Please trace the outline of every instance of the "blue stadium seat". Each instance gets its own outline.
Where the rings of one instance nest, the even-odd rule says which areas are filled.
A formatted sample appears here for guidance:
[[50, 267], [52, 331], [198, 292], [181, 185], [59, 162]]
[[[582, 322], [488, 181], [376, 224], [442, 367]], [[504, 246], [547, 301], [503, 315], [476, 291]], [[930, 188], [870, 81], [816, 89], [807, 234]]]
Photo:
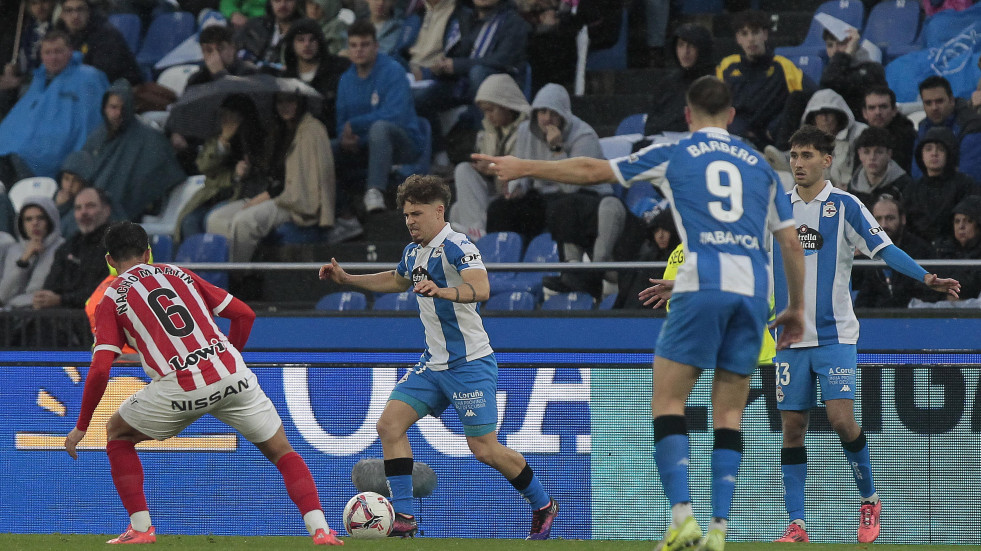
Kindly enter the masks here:
[[[175, 256], [174, 262], [178, 264], [201, 262], [215, 263], [220, 262], [228, 262], [229, 252], [227, 240], [224, 236], [215, 234], [203, 233], [189, 236], [181, 243]], [[217, 286], [227, 290], [229, 277], [227, 272], [221, 271], [204, 271], [198, 273], [202, 278]]]
[[130, 49], [131, 52], [135, 54], [139, 50], [140, 40], [142, 32], [142, 25], [138, 15], [130, 13], [113, 13], [108, 16], [108, 21], [121, 33]]
[[722, 13], [724, 9], [724, 0], [685, 0], [684, 2], [680, 2], [681, 6], [681, 13], [686, 15], [691, 14], [709, 14]]
[[383, 294], [375, 299], [373, 309], [377, 311], [408, 311], [417, 309], [417, 298], [414, 292], [408, 291], [407, 292]]
[[883, 50], [883, 64], [918, 47], [915, 44], [920, 24], [920, 7], [918, 2], [903, 0], [890, 0], [880, 2], [873, 7], [869, 15], [862, 36]]
[[365, 294], [358, 292], [335, 292], [324, 296], [315, 304], [315, 309], [321, 311], [352, 311], [365, 310], [367, 307], [367, 300]]
[[[501, 263], [520, 262], [523, 246], [523, 240], [520, 234], [512, 232], [493, 232], [486, 235], [477, 241], [476, 245], [480, 252], [484, 263]], [[515, 273], [495, 271], [488, 274], [491, 293], [497, 293], [514, 290], [523, 290], [514, 288]]]
[[590, 51], [587, 55], [586, 69], [591, 71], [594, 70], [625, 70], [627, 67], [627, 39], [628, 27], [627, 10], [623, 9], [619, 35], [616, 43], [609, 48], [600, 50]]
[[618, 295], [617, 293], [611, 293], [603, 298], [602, 301], [598, 304], [597, 309], [602, 310], [608, 310], [612, 309]]
[[824, 60], [821, 55], [813, 54], [806, 54], [799, 48], [775, 48], [774, 53], [786, 57], [798, 67], [801, 69], [805, 76], [809, 77], [815, 85], [819, 85], [824, 66]]
[[162, 14], [156, 17], [148, 28], [141, 47], [136, 54], [136, 59], [148, 80], [153, 78], [153, 66], [168, 53], [196, 32], [196, 23], [194, 15], [187, 12], [175, 12]]
[[171, 236], [166, 234], [155, 234], [150, 236], [150, 244], [154, 261], [159, 262], [168, 263], [172, 261], [173, 257], [173, 240]]
[[556, 311], [561, 310], [592, 310], [594, 301], [592, 296], [587, 293], [574, 293], [563, 293], [555, 295], [545, 300], [542, 306], [542, 310]]
[[265, 244], [303, 244], [326, 243], [329, 228], [321, 227], [317, 225], [309, 226], [299, 226], [293, 222], [287, 222], [278, 226], [263, 240]]
[[484, 308], [490, 311], [529, 311], [534, 310], [537, 300], [531, 293], [520, 291], [512, 291], [514, 292], [501, 293], [494, 295], [485, 303]]
[[[851, 25], [857, 29], [863, 29], [864, 11], [864, 6], [861, 0], [830, 0], [820, 5], [814, 14], [825, 13], [841, 20]], [[824, 42], [822, 36], [824, 29], [823, 25], [816, 20], [812, 19], [808, 32], [800, 47], [817, 48], [818, 53], [824, 51]]]
[[430, 169], [430, 165], [432, 154], [432, 130], [430, 122], [425, 117], [416, 117], [423, 137], [423, 151], [418, 159], [415, 163], [396, 165], [393, 169], [398, 179], [399, 184], [408, 177], [414, 174], [428, 174]]
[[960, 153], [959, 170], [972, 178], [976, 182], [981, 182], [981, 133], [972, 133], [963, 136], [960, 143]]
[[615, 135], [619, 136], [629, 134], [644, 134], [644, 128], [648, 115], [645, 113], [637, 113], [628, 116], [621, 121], [616, 128]]
[[[539, 301], [543, 294], [542, 281], [544, 277], [560, 275], [556, 272], [519, 272], [514, 274], [510, 282], [502, 283], [501, 288], [492, 288], [492, 292], [497, 293], [504, 291], [522, 291], [532, 293]], [[560, 262], [556, 243], [552, 238], [550, 233], [546, 232], [533, 238], [524, 254], [522, 261], [527, 263], [534, 262], [542, 263]]]

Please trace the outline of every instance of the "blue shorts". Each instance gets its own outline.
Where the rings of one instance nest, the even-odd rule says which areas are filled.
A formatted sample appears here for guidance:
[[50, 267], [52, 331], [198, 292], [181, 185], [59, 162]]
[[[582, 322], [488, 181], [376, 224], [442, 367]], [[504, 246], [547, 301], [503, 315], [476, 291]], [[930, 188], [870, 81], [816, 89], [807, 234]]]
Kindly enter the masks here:
[[834, 344], [829, 345], [792, 349], [778, 351], [775, 358], [777, 406], [779, 410], [802, 411], [808, 410], [816, 404], [816, 391], [815, 378], [820, 382], [822, 402], [835, 399], [847, 399], [854, 400], [856, 382], [857, 348], [855, 344]]
[[498, 367], [494, 353], [446, 370], [433, 371], [420, 364], [409, 369], [393, 390], [389, 399], [403, 402], [411, 406], [421, 418], [427, 415], [438, 416], [452, 403], [458, 413], [466, 436], [477, 437], [493, 432], [497, 427], [498, 414], [496, 402]]
[[655, 355], [703, 370], [721, 369], [742, 375], [751, 375], [756, 368], [762, 345], [761, 333], [767, 322], [769, 307], [767, 299], [744, 296], [718, 290], [705, 290], [696, 292], [682, 293], [671, 297], [670, 310], [657, 342]]

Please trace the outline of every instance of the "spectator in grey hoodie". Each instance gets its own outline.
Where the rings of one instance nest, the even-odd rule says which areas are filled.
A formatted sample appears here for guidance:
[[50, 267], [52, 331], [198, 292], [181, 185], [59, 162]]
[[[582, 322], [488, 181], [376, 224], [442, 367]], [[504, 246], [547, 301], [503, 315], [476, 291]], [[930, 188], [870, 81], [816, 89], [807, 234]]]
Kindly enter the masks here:
[[0, 271], [0, 306], [7, 308], [31, 308], [34, 293], [41, 289], [53, 263], [55, 252], [64, 241], [59, 229], [59, 221], [58, 210], [50, 197], [34, 196], [26, 199], [19, 214], [17, 222], [17, 242], [9, 246], [5, 252]]
[[857, 139], [854, 144], [861, 164], [854, 173], [849, 184], [848, 191], [857, 197], [871, 210], [881, 195], [887, 194], [898, 200], [902, 199], [903, 190], [912, 183], [912, 178], [892, 159], [893, 151], [892, 140], [888, 130], [869, 126]]

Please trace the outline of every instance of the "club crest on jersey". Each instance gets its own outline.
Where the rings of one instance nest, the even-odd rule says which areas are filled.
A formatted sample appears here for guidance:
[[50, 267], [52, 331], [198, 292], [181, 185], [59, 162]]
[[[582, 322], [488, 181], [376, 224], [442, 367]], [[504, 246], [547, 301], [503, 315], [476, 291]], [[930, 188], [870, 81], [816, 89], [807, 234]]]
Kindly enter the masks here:
[[434, 250], [431, 256], [431, 258], [436, 259], [434, 258], [439, 258], [443, 255], [444, 249], [444, 245], [441, 244], [441, 245]]
[[426, 268], [422, 266], [418, 266], [413, 269], [411, 276], [411, 280], [413, 284], [417, 284], [423, 281], [432, 280], [432, 278], [430, 274]]
[[823, 237], [818, 231], [808, 227], [807, 225], [802, 225], [798, 227], [798, 237], [804, 252], [805, 256], [815, 253], [823, 247]]
[[837, 213], [837, 209], [833, 201], [829, 201], [825, 203], [822, 209], [822, 216], [828, 218], [834, 217]]
[[776, 395], [777, 402], [783, 402], [785, 398], [785, 394], [783, 390], [781, 385], [777, 385], [776, 390], [775, 397]]

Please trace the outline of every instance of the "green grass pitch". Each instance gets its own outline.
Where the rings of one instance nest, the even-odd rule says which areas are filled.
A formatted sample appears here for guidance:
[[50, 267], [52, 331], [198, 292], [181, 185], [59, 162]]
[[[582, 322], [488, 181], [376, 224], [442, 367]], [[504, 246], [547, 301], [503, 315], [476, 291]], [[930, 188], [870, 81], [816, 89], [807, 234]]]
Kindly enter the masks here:
[[[471, 551], [475, 549], [488, 551], [651, 551], [655, 543], [646, 541], [553, 540], [537, 542], [503, 539], [444, 539], [432, 538], [369, 540], [354, 540], [345, 537], [344, 551]], [[231, 550], [291, 551], [314, 547], [308, 538], [285, 537], [197, 536], [160, 535], [150, 550], [210, 551]], [[115, 536], [106, 535], [29, 534], [0, 534], [0, 551], [71, 551], [108, 550], [116, 546], [106, 546], [105, 541]], [[850, 544], [781, 544], [757, 542], [731, 542], [726, 547], [727, 551], [857, 551], [861, 550], [880, 551], [930, 551], [951, 550], [956, 551], [981, 550], [981, 546]]]

